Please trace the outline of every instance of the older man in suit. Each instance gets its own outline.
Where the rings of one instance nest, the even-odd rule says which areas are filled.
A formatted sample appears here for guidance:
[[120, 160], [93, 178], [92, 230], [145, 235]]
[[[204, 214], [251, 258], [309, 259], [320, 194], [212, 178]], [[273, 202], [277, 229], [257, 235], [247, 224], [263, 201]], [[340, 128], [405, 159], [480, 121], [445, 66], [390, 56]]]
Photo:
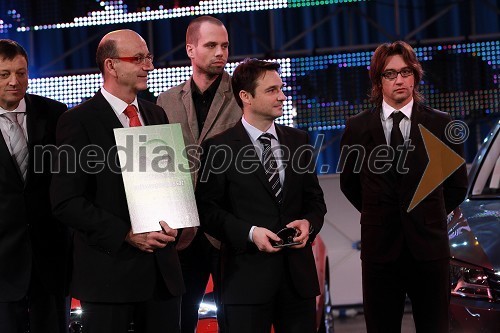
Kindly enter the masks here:
[[[417, 89], [424, 73], [413, 49], [406, 42], [398, 41], [379, 46], [372, 57], [370, 69], [370, 76], [372, 83], [372, 101], [376, 106], [349, 119], [342, 138], [343, 156], [340, 162], [342, 170], [340, 177], [341, 189], [348, 199], [361, 213], [361, 251], [363, 282], [364, 313], [368, 332], [400, 332], [406, 294], [411, 299], [417, 332], [431, 332], [440, 333], [448, 331], [448, 309], [450, 293], [449, 276], [449, 263], [450, 255], [447, 228], [447, 214], [463, 201], [466, 193], [467, 179], [465, 163], [408, 213], [409, 205], [420, 181], [428, 162], [426, 148], [419, 132], [419, 126], [423, 126], [457, 153], [462, 154], [463, 146], [447, 141], [445, 128], [451, 119], [448, 114], [423, 105], [423, 98]], [[374, 157], [381, 148], [389, 150], [389, 156], [395, 157], [392, 165], [385, 160], [377, 164]], [[363, 147], [365, 158], [358, 171], [356, 153], [343, 153]], [[384, 164], [390, 166], [384, 173], [376, 170]]]
[[[132, 30], [116, 30], [105, 35], [98, 45], [96, 59], [104, 80], [103, 87], [89, 100], [65, 113], [60, 119], [57, 129], [57, 143], [60, 147], [60, 172], [53, 177], [51, 192], [54, 213], [62, 222], [75, 229], [73, 265], [72, 295], [81, 300], [83, 311], [83, 326], [86, 333], [128, 332], [132, 320], [136, 331], [153, 333], [164, 332], [179, 332], [180, 296], [184, 291], [180, 265], [174, 243], [177, 231], [170, 228], [165, 221], [159, 221], [162, 231], [132, 234], [130, 219], [122, 177], [117, 159], [117, 149], [113, 133], [114, 128], [141, 126], [167, 123], [167, 118], [162, 108], [154, 104], [137, 98], [137, 93], [147, 88], [148, 72], [153, 71], [152, 57], [143, 38]], [[78, 164], [72, 160], [78, 156]]]
[[55, 131], [58, 118], [68, 108], [64, 104], [50, 99], [26, 93], [28, 85], [28, 58], [24, 49], [16, 41], [1, 39], [0, 45], [0, 194], [0, 331], [4, 333], [13, 333], [26, 332], [29, 326], [30, 332], [59, 333], [67, 332], [66, 322], [69, 312], [65, 302], [67, 292], [69, 253], [69, 235], [66, 228], [52, 216], [49, 197], [49, 188], [51, 176], [50, 156], [45, 151], [45, 147], [55, 144]]
[[[243, 118], [233, 127], [205, 142], [204, 149], [203, 167], [196, 190], [202, 226], [208, 233], [222, 241], [222, 298], [227, 333], [268, 333], [273, 323], [276, 332], [301, 333], [315, 333], [315, 296], [320, 293], [311, 243], [322, 227], [326, 208], [321, 188], [316, 177], [307, 132], [275, 124], [274, 120], [282, 115], [283, 103], [287, 97], [282, 93], [283, 83], [278, 73], [279, 64], [248, 58], [235, 69], [232, 80], [233, 92], [238, 103], [243, 109]], [[285, 227], [293, 229], [296, 233], [289, 248], [275, 247], [280, 240], [277, 233]]]
[[[196, 177], [199, 166], [199, 147], [203, 141], [233, 126], [241, 117], [242, 113], [234, 98], [229, 75], [223, 70], [227, 62], [229, 41], [226, 29], [221, 21], [211, 16], [201, 16], [191, 21], [186, 31], [186, 51], [191, 61], [193, 73], [190, 79], [183, 83], [160, 94], [157, 103], [164, 108], [171, 123], [181, 123], [185, 143], [189, 150], [189, 157], [192, 168], [193, 180], [196, 184]], [[178, 246], [182, 269], [187, 291], [182, 297], [181, 328], [183, 333], [192, 333], [196, 327], [199, 305], [202, 299], [211, 272], [215, 283], [216, 304], [218, 302], [219, 272], [219, 261], [218, 242], [212, 238], [209, 240], [204, 233], [192, 229], [183, 231]], [[222, 317], [222, 310], [219, 306], [218, 319]]]

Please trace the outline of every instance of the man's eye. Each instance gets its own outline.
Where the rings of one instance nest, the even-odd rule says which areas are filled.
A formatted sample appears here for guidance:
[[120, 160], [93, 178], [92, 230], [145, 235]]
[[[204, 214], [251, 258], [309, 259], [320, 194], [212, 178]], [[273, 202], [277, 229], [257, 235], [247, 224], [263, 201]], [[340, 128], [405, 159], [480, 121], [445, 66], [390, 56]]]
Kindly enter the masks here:
[[5, 79], [9, 77], [11, 75], [8, 73], [0, 73], [0, 78]]

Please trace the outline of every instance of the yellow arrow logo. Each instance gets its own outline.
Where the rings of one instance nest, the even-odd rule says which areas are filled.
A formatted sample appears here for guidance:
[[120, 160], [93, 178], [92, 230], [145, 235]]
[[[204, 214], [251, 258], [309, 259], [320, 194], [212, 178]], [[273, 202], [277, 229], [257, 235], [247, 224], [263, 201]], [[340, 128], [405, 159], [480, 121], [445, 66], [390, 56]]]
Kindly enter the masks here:
[[466, 161], [423, 126], [419, 124], [420, 133], [421, 133], [429, 160], [423, 175], [407, 211], [409, 212], [414, 208], [442, 183]]

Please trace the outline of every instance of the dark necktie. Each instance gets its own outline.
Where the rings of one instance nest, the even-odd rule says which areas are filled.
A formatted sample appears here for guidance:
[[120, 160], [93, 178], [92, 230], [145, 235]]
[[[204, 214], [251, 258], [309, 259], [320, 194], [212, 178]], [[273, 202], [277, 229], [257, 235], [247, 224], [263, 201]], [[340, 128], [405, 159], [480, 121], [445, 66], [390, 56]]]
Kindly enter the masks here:
[[279, 174], [277, 167], [277, 163], [274, 155], [271, 149], [271, 139], [274, 137], [268, 133], [263, 133], [258, 139], [263, 146], [262, 159], [262, 163], [264, 167], [266, 176], [271, 186], [274, 195], [277, 199], [280, 203], [282, 199], [282, 192]]
[[[393, 149], [395, 153], [395, 157], [393, 163], [394, 166], [397, 165], [400, 154], [401, 156], [402, 147], [404, 147], [404, 139], [400, 129], [400, 121], [406, 116], [402, 112], [398, 111], [394, 111], [391, 115], [393, 121], [393, 125], [390, 136], [390, 144]], [[400, 147], [398, 151], [397, 147]]]
[[11, 152], [19, 168], [19, 170], [24, 180], [26, 180], [26, 176], [28, 165], [28, 152], [27, 141], [23, 129], [19, 123], [17, 117], [17, 113], [13, 112], [7, 112], [2, 115], [9, 119], [10, 123], [9, 130], [9, 134], [8, 132], [10, 142]]
[[131, 105], [128, 105], [124, 112], [127, 117], [128, 117], [129, 121], [129, 126], [131, 127], [135, 127], [142, 126], [142, 125], [138, 116], [137, 109], [135, 105], [129, 104]]

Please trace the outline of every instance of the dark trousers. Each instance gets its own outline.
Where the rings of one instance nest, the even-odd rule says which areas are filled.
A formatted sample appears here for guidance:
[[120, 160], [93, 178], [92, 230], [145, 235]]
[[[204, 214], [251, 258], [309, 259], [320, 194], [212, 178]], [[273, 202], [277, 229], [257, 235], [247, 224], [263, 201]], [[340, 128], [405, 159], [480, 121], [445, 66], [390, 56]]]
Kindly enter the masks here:
[[271, 328], [273, 324], [275, 333], [316, 333], [316, 305], [314, 297], [305, 299], [299, 296], [293, 286], [289, 276], [285, 274], [282, 285], [277, 293], [273, 298], [271, 302], [263, 304], [224, 304], [225, 324], [226, 333], [269, 333]]
[[155, 298], [143, 302], [125, 303], [109, 303], [81, 302], [83, 314], [82, 319], [83, 333], [127, 333], [133, 324], [134, 333], [157, 333], [161, 332], [176, 333], [180, 332], [179, 324], [180, 312], [180, 297], [172, 297], [167, 299]]
[[362, 262], [363, 294], [365, 319], [368, 333], [400, 333], [406, 295], [411, 299], [414, 320], [417, 333], [443, 333], [449, 331], [448, 310], [450, 299], [449, 268], [449, 258], [430, 261], [417, 261], [406, 251], [396, 262], [384, 263]]
[[90, 302], [81, 300], [83, 333], [127, 333], [132, 326], [135, 333], [180, 333], [180, 296], [172, 296], [168, 290], [161, 275], [157, 269], [157, 277], [155, 286], [152, 297], [144, 301], [123, 303], [101, 302]]
[[67, 333], [68, 328], [69, 310], [69, 299], [61, 295], [57, 296], [49, 293], [34, 274], [31, 280], [28, 295], [20, 300], [12, 302], [0, 302], [0, 333], [25, 333], [29, 331], [31, 333]]
[[190, 245], [185, 249], [178, 252], [182, 270], [184, 281], [186, 288], [186, 293], [182, 295], [181, 312], [181, 333], [193, 333], [197, 327], [199, 305], [203, 298], [210, 274], [212, 274], [214, 285], [214, 299], [218, 309], [219, 332], [223, 332], [222, 308], [220, 305], [219, 289], [220, 283], [220, 251], [209, 242], [204, 233], [198, 230], [197, 234]]

